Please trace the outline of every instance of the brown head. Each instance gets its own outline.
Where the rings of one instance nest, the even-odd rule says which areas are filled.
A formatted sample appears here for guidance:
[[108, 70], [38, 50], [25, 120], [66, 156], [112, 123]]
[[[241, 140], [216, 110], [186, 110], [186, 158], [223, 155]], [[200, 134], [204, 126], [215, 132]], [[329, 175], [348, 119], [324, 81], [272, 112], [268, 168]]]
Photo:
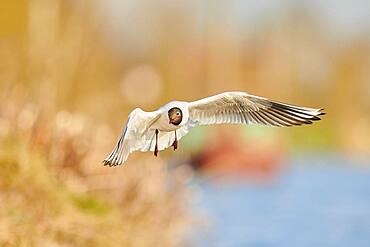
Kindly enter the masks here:
[[183, 116], [181, 109], [180, 109], [176, 107], [175, 107], [173, 108], [172, 108], [168, 111], [169, 123], [177, 126], [178, 125], [181, 123]]

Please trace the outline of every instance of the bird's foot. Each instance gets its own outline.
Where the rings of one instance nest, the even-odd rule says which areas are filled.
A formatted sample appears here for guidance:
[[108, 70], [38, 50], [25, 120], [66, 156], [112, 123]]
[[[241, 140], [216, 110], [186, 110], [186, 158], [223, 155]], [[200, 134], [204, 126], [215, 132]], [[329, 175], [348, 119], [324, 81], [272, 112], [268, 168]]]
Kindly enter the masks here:
[[172, 145], [174, 150], [175, 151], [178, 147], [178, 143], [176, 129], [175, 131], [175, 139]]
[[178, 147], [178, 142], [179, 141], [175, 140], [172, 145], [172, 146], [175, 151]]
[[155, 133], [156, 137], [156, 141], [154, 153], [154, 156], [158, 157], [158, 134], [159, 132], [156, 128]]

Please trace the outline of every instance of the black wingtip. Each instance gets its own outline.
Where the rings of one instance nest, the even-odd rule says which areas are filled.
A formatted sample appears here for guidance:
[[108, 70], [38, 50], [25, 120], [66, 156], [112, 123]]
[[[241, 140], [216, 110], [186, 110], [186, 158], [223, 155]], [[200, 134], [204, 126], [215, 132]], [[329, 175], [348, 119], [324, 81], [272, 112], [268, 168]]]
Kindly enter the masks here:
[[110, 161], [106, 160], [103, 160], [102, 162], [104, 167], [105, 166], [110, 166], [108, 167], [118, 166], [118, 163], [114, 163]]
[[326, 112], [322, 112], [326, 109], [322, 108], [318, 111], [320, 112], [319, 116], [322, 115], [326, 115]]

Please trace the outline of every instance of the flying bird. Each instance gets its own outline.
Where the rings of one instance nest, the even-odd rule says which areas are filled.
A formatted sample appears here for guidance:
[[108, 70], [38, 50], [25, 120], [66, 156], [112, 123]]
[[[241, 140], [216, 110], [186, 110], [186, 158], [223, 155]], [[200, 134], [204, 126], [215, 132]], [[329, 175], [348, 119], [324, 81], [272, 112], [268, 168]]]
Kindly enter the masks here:
[[158, 156], [158, 152], [172, 146], [175, 151], [178, 147], [178, 141], [184, 136], [193, 128], [199, 125], [226, 124], [256, 124], [279, 127], [286, 127], [306, 124], [310, 124], [314, 121], [320, 120], [320, 115], [324, 115], [323, 109], [319, 109], [296, 106], [273, 101], [260, 97], [241, 92], [227, 92], [191, 102], [179, 101], [173, 101], [161, 106], [158, 110], [151, 112], [146, 112], [139, 108], [134, 109], [130, 114], [116, 146], [107, 158], [103, 161], [104, 165], [115, 166], [123, 164], [128, 158], [129, 154], [135, 151], [153, 151], [155, 156]]

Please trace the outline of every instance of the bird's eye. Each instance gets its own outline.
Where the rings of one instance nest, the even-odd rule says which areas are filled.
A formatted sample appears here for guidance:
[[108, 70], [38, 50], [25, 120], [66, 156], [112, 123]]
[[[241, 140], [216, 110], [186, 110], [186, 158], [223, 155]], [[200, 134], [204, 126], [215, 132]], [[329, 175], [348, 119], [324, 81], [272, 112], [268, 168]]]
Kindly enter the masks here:
[[175, 114], [178, 116], [181, 114], [178, 112]]

